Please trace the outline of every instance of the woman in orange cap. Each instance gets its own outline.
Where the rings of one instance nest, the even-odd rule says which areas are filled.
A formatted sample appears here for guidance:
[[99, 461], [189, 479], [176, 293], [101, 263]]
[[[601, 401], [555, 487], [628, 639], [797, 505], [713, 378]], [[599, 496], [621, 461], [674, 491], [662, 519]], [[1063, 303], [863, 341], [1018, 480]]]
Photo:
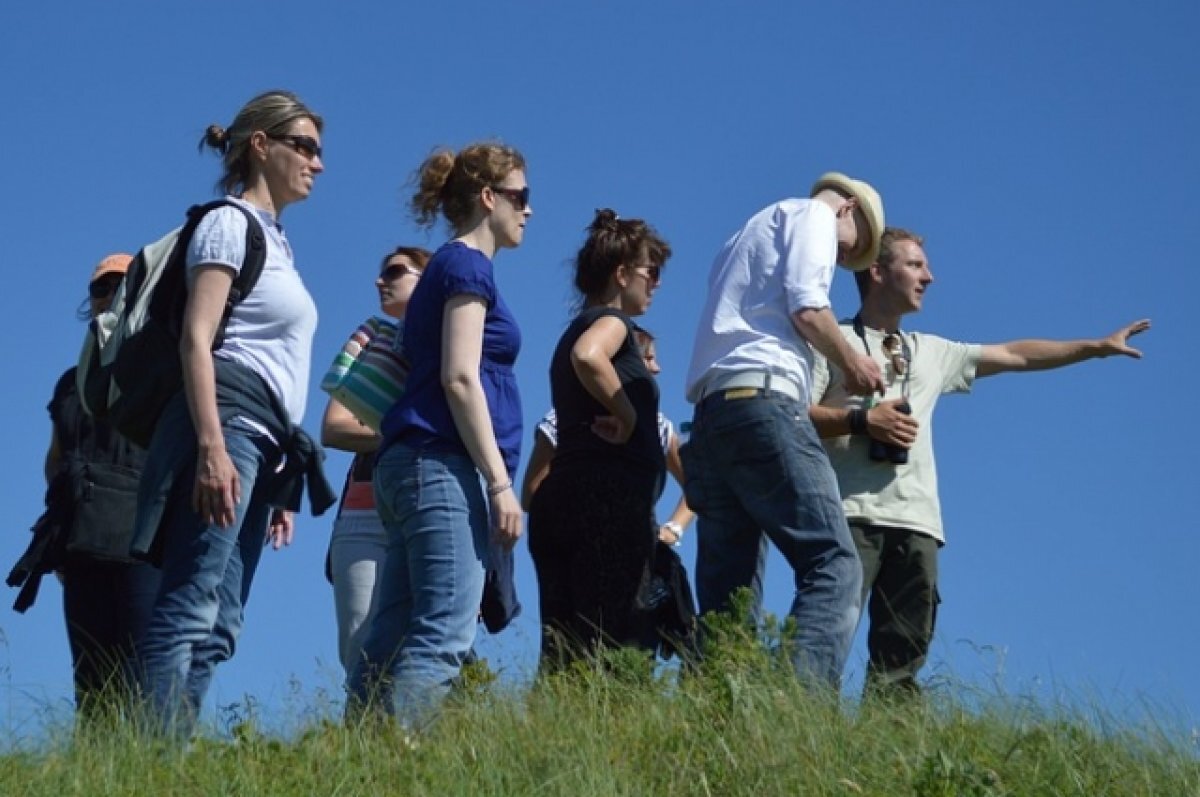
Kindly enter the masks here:
[[[106, 421], [94, 419], [83, 410], [76, 387], [76, 370], [73, 366], [59, 379], [48, 407], [53, 426], [50, 446], [44, 463], [47, 483], [58, 481], [65, 489], [50, 489], [48, 499], [71, 503], [64, 509], [72, 519], [59, 572], [63, 585], [64, 611], [73, 666], [76, 703], [80, 718], [93, 718], [104, 711], [117, 709], [137, 680], [133, 663], [135, 648], [145, 629], [159, 585], [159, 569], [127, 556], [136, 506], [136, 487], [145, 452], [116, 433]], [[81, 316], [90, 320], [107, 310], [132, 258], [127, 254], [113, 254], [103, 259], [93, 271]]]

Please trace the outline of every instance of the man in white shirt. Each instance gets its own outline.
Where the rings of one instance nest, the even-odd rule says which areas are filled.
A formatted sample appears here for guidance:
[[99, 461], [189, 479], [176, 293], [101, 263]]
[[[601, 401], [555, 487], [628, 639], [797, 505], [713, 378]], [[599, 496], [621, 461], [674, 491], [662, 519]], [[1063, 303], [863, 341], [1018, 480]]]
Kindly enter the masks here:
[[[766, 539], [778, 548], [795, 573], [795, 598], [790, 610], [798, 628], [791, 654], [798, 676], [838, 685], [858, 618], [861, 569], [839, 501], [834, 473], [807, 414], [813, 346], [840, 366], [853, 393], [866, 394], [883, 389], [879, 365], [847, 343], [838, 330], [828, 295], [836, 263], [863, 269], [875, 261], [884, 224], [883, 204], [872, 186], [832, 171], [815, 182], [809, 199], [785, 199], [758, 212], [722, 247], [709, 274], [709, 294], [701, 318], [687, 380], [687, 397], [695, 406], [690, 440], [682, 449], [688, 504], [699, 514], [696, 583], [701, 612], [729, 610], [731, 594], [743, 587], [758, 591]], [[753, 609], [757, 616], [761, 595], [756, 594]]]
[[883, 402], [865, 401], [848, 390], [840, 367], [819, 360], [814, 367], [810, 415], [827, 448], [839, 482], [843, 505], [863, 566], [862, 601], [869, 600], [867, 693], [895, 695], [919, 692], [915, 676], [925, 660], [933, 632], [937, 603], [937, 555], [944, 541], [931, 430], [932, 414], [938, 398], [944, 393], [969, 391], [975, 378], [1004, 372], [1052, 369], [1093, 358], [1121, 355], [1141, 357], [1126, 341], [1149, 327], [1149, 321], [1138, 321], [1102, 339], [1070, 341], [1020, 340], [998, 345], [970, 345], [899, 329], [903, 316], [920, 311], [926, 290], [933, 280], [921, 235], [890, 227], [883, 234], [878, 261], [856, 275], [863, 306], [857, 315], [839, 326], [844, 339], [881, 365], [888, 385]]

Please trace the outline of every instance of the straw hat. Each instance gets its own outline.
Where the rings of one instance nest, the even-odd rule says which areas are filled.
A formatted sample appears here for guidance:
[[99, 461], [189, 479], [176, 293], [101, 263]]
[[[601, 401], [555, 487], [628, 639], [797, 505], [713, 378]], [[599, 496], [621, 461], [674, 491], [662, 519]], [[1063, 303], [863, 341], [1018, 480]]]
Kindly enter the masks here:
[[813, 185], [810, 196], [814, 196], [824, 189], [831, 188], [842, 192], [856, 199], [868, 223], [870, 240], [870, 245], [865, 253], [842, 264], [854, 272], [867, 269], [878, 259], [881, 243], [881, 237], [885, 227], [885, 219], [882, 201], [877, 191], [866, 182], [852, 178], [840, 172], [826, 172]]

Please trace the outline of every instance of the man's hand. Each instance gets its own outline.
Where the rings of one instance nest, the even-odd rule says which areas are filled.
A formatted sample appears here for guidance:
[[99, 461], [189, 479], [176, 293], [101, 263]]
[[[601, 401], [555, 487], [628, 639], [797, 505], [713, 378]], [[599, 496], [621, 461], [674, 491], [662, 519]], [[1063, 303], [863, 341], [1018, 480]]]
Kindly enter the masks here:
[[843, 372], [845, 386], [848, 393], [852, 395], [865, 396], [874, 393], [884, 394], [885, 386], [879, 365], [870, 357], [864, 353], [855, 353], [847, 359]]
[[882, 402], [866, 412], [867, 430], [871, 438], [909, 450], [915, 442], [919, 429], [919, 424], [911, 415], [898, 409], [899, 405], [907, 403], [905, 399], [895, 399]]
[[1142, 358], [1142, 352], [1128, 345], [1128, 339], [1149, 329], [1151, 325], [1149, 319], [1142, 319], [1124, 327], [1118, 330], [1102, 340], [1101, 345], [1103, 352], [1102, 356], [1122, 355], [1137, 358]]

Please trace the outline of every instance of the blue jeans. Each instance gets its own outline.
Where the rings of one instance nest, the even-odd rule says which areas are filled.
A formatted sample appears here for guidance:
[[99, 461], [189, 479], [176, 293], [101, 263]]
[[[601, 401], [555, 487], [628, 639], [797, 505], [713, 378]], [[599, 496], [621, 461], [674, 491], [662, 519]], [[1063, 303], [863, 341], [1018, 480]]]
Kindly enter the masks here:
[[721, 391], [703, 400], [696, 407], [690, 439], [682, 450], [688, 504], [698, 513], [697, 593], [701, 613], [730, 610], [730, 596], [741, 587], [752, 588], [756, 602], [761, 599], [764, 537], [778, 548], [795, 573], [795, 596], [789, 613], [799, 626], [792, 650], [793, 665], [800, 676], [838, 685], [849, 652], [859, 613], [862, 568], [841, 506], [835, 474], [803, 404], [777, 392], [725, 391], [741, 397], [727, 399]]
[[407, 725], [420, 725], [440, 702], [472, 652], [484, 584], [489, 530], [489, 512], [476, 467], [467, 455], [414, 449], [397, 443], [383, 452], [374, 472], [376, 503], [388, 537], [377, 610], [363, 648], [363, 657], [356, 664], [350, 678], [351, 708], [370, 706], [396, 715]]
[[143, 686], [156, 724], [165, 733], [183, 738], [190, 736], [217, 665], [231, 658], [244, 621], [244, 608], [263, 547], [271, 510], [264, 498], [262, 486], [279, 461], [279, 450], [265, 435], [238, 427], [236, 423], [223, 428], [226, 448], [240, 479], [241, 493], [233, 526], [225, 529], [203, 522], [190, 506], [195, 477], [194, 465], [185, 470], [174, 486], [164, 542], [161, 585], [141, 647], [140, 665], [144, 667]]

